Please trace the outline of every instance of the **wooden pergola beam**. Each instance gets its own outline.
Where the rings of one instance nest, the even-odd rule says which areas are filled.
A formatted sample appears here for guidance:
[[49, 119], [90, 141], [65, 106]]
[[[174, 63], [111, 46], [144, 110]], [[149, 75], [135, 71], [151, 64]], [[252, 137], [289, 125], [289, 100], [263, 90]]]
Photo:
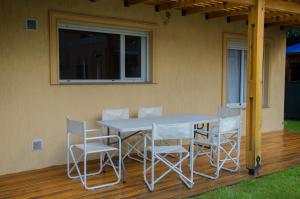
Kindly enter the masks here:
[[236, 10], [232, 10], [231, 12], [231, 10], [220, 12], [218, 12], [206, 13], [205, 18], [207, 19], [211, 19], [219, 17], [227, 17], [234, 16], [243, 15], [247, 15], [249, 10], [249, 8], [242, 8], [244, 9]]
[[217, 2], [213, 0], [179, 0], [177, 1], [170, 1], [168, 2], [155, 5], [155, 9], [157, 12], [170, 9], [178, 9], [182, 8], [191, 7], [194, 5], [201, 5], [218, 4], [224, 4], [221, 2]]
[[[226, 4], [236, 4], [242, 6], [252, 6], [255, 4], [256, 0], [217, 0], [219, 1], [211, 0], [180, 0], [176, 1], [171, 1], [166, 3], [160, 4], [155, 5], [157, 11], [165, 10], [166, 9], [179, 8], [183, 8], [195, 5], [214, 3], [217, 4], [221, 2], [222, 4], [222, 2]], [[268, 10], [276, 11], [294, 14], [299, 14], [300, 16], [300, 2], [289, 1], [279, 0], [265, 0], [265, 9]], [[124, 0], [124, 6], [129, 6], [137, 4], [146, 2], [148, 0]]]
[[124, 6], [127, 7], [137, 4], [146, 2], [148, 0], [124, 0]]
[[160, 5], [155, 5], [155, 11], [158, 12], [165, 10], [171, 9], [176, 7], [177, 3], [178, 2], [166, 2], [168, 3], [158, 4]]
[[[271, 10], [284, 12], [296, 14], [300, 14], [300, 3], [291, 1], [275, 0], [265, 0], [265, 9]], [[240, 5], [249, 5], [251, 6], [255, 5], [256, 0], [219, 0], [223, 2], [242, 4]]]
[[242, 5], [254, 5], [255, 1], [256, 0], [221, 0], [219, 1], [230, 3], [234, 3]]
[[249, 170], [249, 174], [253, 175], [257, 174], [261, 164], [261, 148], [262, 106], [262, 74], [263, 54], [264, 32], [265, 4], [265, 0], [255, 0], [255, 4], [250, 7], [250, 11], [248, 17], [248, 52], [247, 75], [247, 80], [246, 123], [246, 166]]
[[227, 9], [231, 9], [236, 7], [240, 5], [229, 3], [224, 2], [222, 3], [217, 5], [204, 7], [196, 7], [184, 9], [182, 11], [182, 15], [184, 16], [199, 13], [209, 13], [214, 12], [225, 11]]
[[[285, 23], [287, 23], [294, 20], [295, 22], [296, 20], [300, 21], [300, 16], [296, 16], [292, 15], [292, 16], [281, 15], [267, 16], [266, 14], [265, 19], [265, 24], [267, 24], [266, 26], [268, 26], [268, 24], [273, 24], [274, 22], [274, 24], [278, 23], [277, 27]], [[227, 21], [228, 23], [238, 21], [247, 21], [248, 19], [248, 15], [236, 15], [238, 16], [233, 16], [227, 17]]]
[[228, 23], [238, 21], [243, 21], [243, 20], [247, 21], [248, 17], [248, 15], [237, 15], [235, 16], [231, 16], [227, 17], [227, 21]]
[[288, 25], [280, 26], [280, 29], [284, 30], [293, 29], [300, 29], [300, 23], [298, 24], [292, 25]]
[[265, 27], [269, 27], [278, 26], [280, 27], [285, 26], [291, 26], [296, 25], [300, 23], [300, 20], [294, 20], [290, 21], [285, 21], [277, 22], [269, 23], [265, 23]]
[[300, 14], [300, 3], [290, 1], [274, 0], [267, 0], [266, 4], [266, 8], [270, 10], [274, 10], [289, 13], [296, 14]]
[[286, 16], [282, 15], [284, 16], [279, 16], [268, 18], [266, 16], [265, 23], [266, 24], [274, 24], [284, 22], [296, 21], [300, 21], [300, 16]]

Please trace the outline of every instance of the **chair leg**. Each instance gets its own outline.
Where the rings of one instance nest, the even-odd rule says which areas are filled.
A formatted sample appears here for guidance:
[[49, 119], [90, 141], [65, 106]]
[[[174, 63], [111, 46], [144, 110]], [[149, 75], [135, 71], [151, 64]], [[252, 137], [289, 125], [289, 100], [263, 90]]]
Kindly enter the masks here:
[[[240, 150], [236, 147], [238, 146], [235, 142], [232, 146], [231, 144], [231, 149], [229, 151], [225, 151], [227, 150], [221, 146], [221, 149], [219, 150], [222, 150], [226, 156], [225, 159], [222, 160], [222, 164], [220, 165], [220, 169], [221, 169], [231, 172], [235, 172], [239, 171], [240, 168], [239, 163], [239, 154], [238, 150]], [[235, 168], [234, 169], [228, 168], [224, 166], [227, 161], [230, 161], [234, 163], [235, 164]], [[236, 151], [237, 155], [236, 157], [232, 157], [231, 155], [233, 151]]]
[[[209, 159], [211, 166], [215, 166], [216, 168], [215, 174], [214, 175], [210, 175], [203, 173], [194, 170], [193, 173], [197, 175], [205, 177], [211, 179], [217, 179], [219, 176], [220, 166], [219, 168], [220, 160], [220, 150], [218, 146], [210, 146], [210, 152], [208, 158], [209, 156]], [[194, 159], [198, 156], [197, 152]], [[215, 160], [214, 161], [214, 156], [217, 159]], [[215, 150], [214, 151], [214, 147], [216, 147], [216, 150]], [[214, 155], [215, 152], [216, 151], [216, 155], [215, 153]]]
[[67, 174], [69, 178], [72, 178], [70, 168], [70, 148], [68, 145], [67, 154]]
[[80, 171], [79, 167], [78, 166], [78, 160], [76, 160], [74, 154], [72, 150], [73, 146], [71, 146], [70, 149], [70, 154], [74, 162], [74, 165], [77, 171], [78, 175], [79, 176], [73, 177], [74, 178], [78, 178], [79, 177], [82, 183], [84, 184], [84, 179], [82, 178], [83, 176]]
[[[124, 158], [122, 156], [122, 151], [121, 153], [122, 149], [121, 151], [122, 147], [122, 141], [121, 142], [120, 144], [119, 142], [119, 155], [121, 158], [120, 157], [120, 162], [119, 166], [121, 170], [123, 179], [123, 183], [126, 183], [126, 171], [124, 162]], [[122, 140], [121, 133], [119, 132], [118, 131], [118, 135], [121, 139]]]
[[154, 170], [155, 172], [154, 167], [155, 167], [154, 163], [155, 159], [154, 154], [155, 153], [151, 152], [151, 167], [152, 165], [151, 172], [151, 191], [155, 190], [154, 189]]
[[[119, 183], [121, 179], [121, 165], [118, 165], [119, 169], [118, 172], [114, 163], [113, 163], [111, 155], [107, 152], [104, 152], [107, 154], [105, 154], [112, 166], [117, 178], [117, 180], [113, 182], [99, 185], [92, 186], [88, 186], [87, 179], [87, 160], [87, 154], [85, 154], [84, 169], [84, 182], [83, 182], [85, 189], [90, 190], [92, 190], [102, 188], [109, 186], [114, 185]], [[120, 151], [119, 149], [119, 164], [121, 164]]]
[[214, 165], [214, 146], [210, 146], [210, 164], [213, 165]]
[[126, 171], [124, 162], [123, 158], [121, 158], [121, 162], [123, 177], [123, 183], [126, 183]]
[[220, 146], [217, 146], [216, 152], [217, 151], [216, 157], [217, 155], [216, 164], [217, 164], [216, 171], [216, 177], [218, 178], [219, 177], [220, 167]]
[[148, 138], [144, 137], [144, 159], [143, 157], [144, 162], [143, 169], [143, 173], [144, 181], [150, 191], [152, 191], [151, 181], [150, 184], [147, 179], [147, 170], [148, 172], [149, 168], [147, 168], [147, 157], [146, 159], [147, 153], [147, 139]]
[[167, 156], [162, 156], [159, 154], [155, 154], [156, 158], [160, 161], [167, 165], [169, 168], [169, 169], [158, 177], [155, 181], [155, 183], [157, 182], [170, 172], [173, 171], [174, 171], [178, 174], [179, 174], [181, 181], [189, 188], [191, 188], [193, 184], [193, 183], [192, 179], [190, 179], [183, 174], [182, 170], [179, 170], [178, 168], [179, 164], [180, 164], [185, 160], [190, 157], [189, 153], [187, 153], [180, 161], [175, 164], [174, 164], [165, 158]]

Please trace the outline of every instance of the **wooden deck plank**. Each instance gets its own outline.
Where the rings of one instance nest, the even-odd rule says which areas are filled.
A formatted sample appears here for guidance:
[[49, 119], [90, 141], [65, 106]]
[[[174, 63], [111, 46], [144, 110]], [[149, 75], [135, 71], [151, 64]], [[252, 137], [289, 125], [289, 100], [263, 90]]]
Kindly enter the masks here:
[[[232, 185], [244, 179], [254, 178], [249, 176], [245, 167], [245, 141], [243, 137], [241, 148], [241, 164], [242, 168], [239, 173], [235, 173], [221, 172], [220, 178], [216, 180], [210, 180], [199, 176], [195, 176], [195, 185], [191, 190], [187, 189], [179, 180], [175, 173], [171, 173], [158, 183], [153, 193], [149, 192], [143, 181], [142, 170], [142, 164], [129, 160], [125, 162], [127, 169], [127, 183], [121, 183], [115, 186], [93, 191], [86, 191], [78, 180], [72, 180], [67, 178], [65, 165], [55, 166], [43, 169], [0, 176], [0, 198], [92, 198], [182, 198], [195, 195], [223, 186]], [[262, 146], [262, 160], [263, 166], [259, 175], [265, 175], [277, 171], [292, 167], [300, 164], [300, 134], [283, 132], [275, 132], [263, 134]], [[114, 177], [109, 169], [102, 178], [93, 179], [93, 182], [100, 182], [104, 180], [110, 180]], [[207, 163], [202, 160], [197, 162], [196, 168], [208, 171]], [[91, 168], [96, 169], [97, 163], [93, 160]], [[161, 172], [165, 167], [157, 167], [157, 171]]]

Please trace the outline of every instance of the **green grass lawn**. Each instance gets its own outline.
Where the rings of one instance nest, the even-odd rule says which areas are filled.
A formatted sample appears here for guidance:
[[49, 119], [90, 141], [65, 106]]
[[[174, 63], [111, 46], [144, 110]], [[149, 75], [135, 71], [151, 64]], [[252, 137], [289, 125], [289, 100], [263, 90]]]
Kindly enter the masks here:
[[284, 171], [276, 173], [263, 177], [249, 180], [245, 180], [235, 185], [228, 187], [223, 187], [213, 191], [205, 193], [201, 195], [194, 197], [194, 199], [240, 199], [269, 199], [267, 198], [276, 199], [293, 199], [300, 198], [300, 166]]
[[300, 132], [300, 121], [286, 120], [284, 124], [284, 128], [289, 131], [294, 132]]

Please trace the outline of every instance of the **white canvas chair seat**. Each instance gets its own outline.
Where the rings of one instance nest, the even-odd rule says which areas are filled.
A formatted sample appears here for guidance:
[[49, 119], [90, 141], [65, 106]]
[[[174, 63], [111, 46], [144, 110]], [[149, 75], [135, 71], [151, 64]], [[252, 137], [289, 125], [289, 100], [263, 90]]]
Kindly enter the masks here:
[[[111, 146], [110, 146], [100, 143], [92, 142], [94, 143], [90, 143], [86, 144], [86, 152], [89, 153], [94, 153], [108, 151], [116, 151], [119, 149]], [[77, 144], [73, 146], [75, 146], [75, 147], [80, 149], [83, 150], [84, 150], [84, 144]]]
[[[68, 146], [67, 155], [67, 174], [69, 178], [74, 179], [79, 178], [85, 189], [91, 190], [99, 188], [103, 188], [109, 186], [114, 185], [120, 182], [121, 176], [121, 138], [115, 135], [108, 136], [104, 136], [90, 137], [87, 133], [101, 131], [96, 129], [87, 130], [85, 121], [77, 121], [71, 120], [67, 117], [67, 148]], [[117, 179], [112, 182], [90, 186], [89, 187], [87, 177], [96, 175], [102, 173], [104, 166], [109, 163], [111, 165], [115, 174]], [[87, 173], [87, 156], [92, 153], [100, 153], [99, 163], [100, 167], [99, 170], [93, 173]], [[103, 139], [117, 139], [118, 148], [110, 146], [104, 144]], [[83, 139], [83, 144], [71, 144], [71, 135], [75, 135]], [[118, 169], [113, 160], [113, 156], [117, 154], [119, 155], [118, 162]], [[74, 148], [80, 149], [82, 153], [76, 157], [75, 153]], [[78, 164], [83, 158], [83, 173], [80, 169]], [[77, 173], [77, 175], [73, 175], [71, 174], [74, 169]], [[106, 155], [107, 159], [106, 158], [103, 163], [103, 157], [104, 153]], [[71, 168], [71, 159], [73, 161], [73, 165]]]
[[[150, 191], [154, 191], [154, 185], [159, 182], [162, 178], [171, 172], [177, 173], [180, 179], [188, 188], [192, 188], [193, 184], [193, 144], [193, 124], [181, 123], [183, 124], [153, 124], [152, 131], [152, 136], [145, 135], [144, 140], [144, 153], [147, 154], [147, 150], [151, 152], [151, 165], [147, 168], [147, 159], [146, 155], [144, 155], [144, 181]], [[159, 176], [155, 178], [155, 166], [160, 162], [166, 165], [169, 168]], [[163, 141], [165, 140], [177, 140], [178, 145], [158, 146], [156, 141]], [[185, 175], [182, 169], [182, 162], [189, 159], [190, 176]], [[166, 157], [171, 153], [177, 153], [179, 158], [178, 162], [170, 162]], [[190, 150], [186, 150], [183, 146], [183, 140], [188, 138]], [[147, 178], [147, 173], [151, 173], [151, 177], [150, 182]], [[150, 147], [147, 147], [147, 140], [151, 143]]]
[[[241, 119], [241, 113], [239, 109], [220, 108], [218, 112], [219, 121], [214, 125], [207, 131], [208, 137], [202, 137], [199, 139], [197, 138], [195, 139], [196, 149], [195, 159], [200, 156], [205, 155], [209, 157], [210, 165], [216, 167], [215, 175], [209, 175], [198, 171], [194, 171], [195, 174], [203, 176], [208, 178], [215, 179], [219, 177], [219, 173], [221, 169], [226, 170], [231, 172], [235, 172], [239, 170], [240, 143]], [[233, 168], [228, 168], [224, 165], [230, 162], [236, 166]], [[222, 160], [220, 154], [224, 154], [224, 158]], [[206, 149], [205, 146], [209, 146], [209, 150]]]
[[184, 147], [176, 145], [171, 145], [169, 146], [156, 146], [153, 151], [152, 147], [148, 147], [148, 151], [149, 151], [160, 154], [169, 153], [167, 154], [174, 153], [184, 153], [188, 152]]

